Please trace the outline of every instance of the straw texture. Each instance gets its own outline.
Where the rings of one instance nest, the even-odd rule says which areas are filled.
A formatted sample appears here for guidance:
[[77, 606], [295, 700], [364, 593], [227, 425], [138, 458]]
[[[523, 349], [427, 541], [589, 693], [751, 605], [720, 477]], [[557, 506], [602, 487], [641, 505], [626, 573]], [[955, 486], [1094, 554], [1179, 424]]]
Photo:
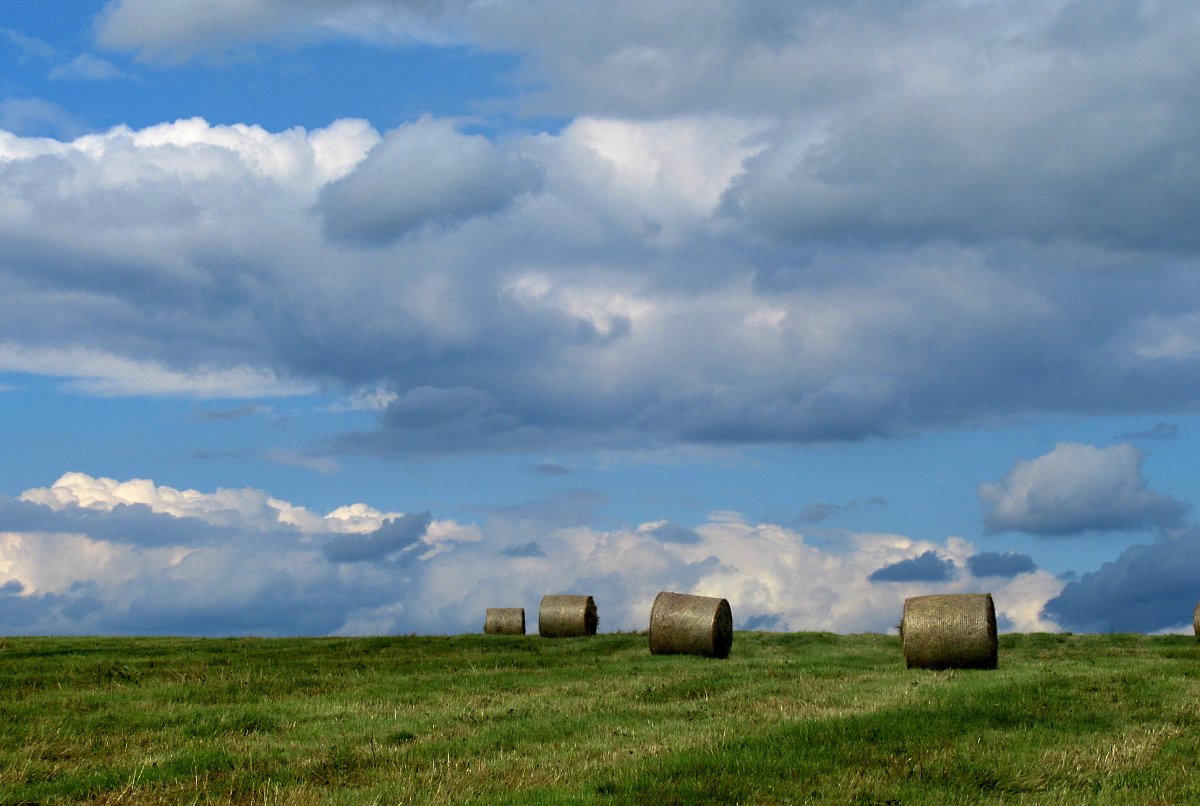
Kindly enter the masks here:
[[903, 651], [907, 668], [942, 669], [956, 668], [975, 669], [994, 669], [997, 665], [997, 632], [994, 605], [991, 594], [945, 594], [911, 597], [905, 600], [901, 628]]
[[524, 608], [487, 608], [484, 630], [485, 634], [506, 635], [524, 635], [526, 631]]
[[592, 596], [559, 594], [543, 596], [539, 609], [539, 634], [543, 637], [567, 637], [590, 636], [595, 634], [598, 624], [597, 609]]
[[650, 650], [652, 654], [693, 654], [717, 658], [728, 658], [733, 638], [733, 627], [730, 607], [726, 599], [668, 592], [664, 591], [657, 595], [651, 610], [649, 633]]

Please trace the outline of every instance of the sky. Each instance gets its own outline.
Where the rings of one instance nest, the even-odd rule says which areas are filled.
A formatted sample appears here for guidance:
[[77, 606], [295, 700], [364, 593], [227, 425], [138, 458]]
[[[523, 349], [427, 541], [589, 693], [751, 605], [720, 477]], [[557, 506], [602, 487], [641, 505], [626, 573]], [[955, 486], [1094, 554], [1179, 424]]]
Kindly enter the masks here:
[[654, 595], [665, 589], [728, 598], [738, 630], [894, 631], [906, 596], [943, 592], [992, 592], [1002, 631], [1184, 632], [1200, 595], [1200, 462], [1200, 5], [1169, 0], [889, 0], [885, 2], [442, 0], [78, 0], [69, 4], [6, 0], [0, 17], [0, 634], [340, 635], [479, 632], [486, 607], [525, 607], [531, 624], [544, 593], [592, 594], [603, 631], [645, 629]]

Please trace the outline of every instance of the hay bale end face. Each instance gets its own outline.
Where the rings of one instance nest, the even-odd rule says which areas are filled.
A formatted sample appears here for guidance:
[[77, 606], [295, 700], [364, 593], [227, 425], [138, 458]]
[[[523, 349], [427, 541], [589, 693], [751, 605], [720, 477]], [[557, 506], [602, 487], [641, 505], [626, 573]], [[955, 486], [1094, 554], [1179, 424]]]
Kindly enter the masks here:
[[995, 669], [997, 665], [997, 631], [994, 604], [990, 594], [944, 594], [912, 597], [905, 599], [901, 631], [903, 650], [907, 668], [938, 669]]
[[1195, 633], [1198, 639], [1200, 636], [1200, 604], [1197, 604], [1194, 613], [1193, 624]]
[[524, 608], [487, 608], [484, 629], [484, 634], [503, 635], [524, 635], [526, 631]]
[[676, 593], [663, 591], [657, 595], [651, 610], [649, 632], [650, 650], [652, 654], [692, 654], [716, 658], [727, 658], [732, 644], [733, 630], [731, 610], [727, 599]]
[[595, 635], [598, 624], [598, 615], [596, 606], [591, 596], [558, 594], [543, 596], [539, 609], [539, 634], [543, 637], [574, 637]]

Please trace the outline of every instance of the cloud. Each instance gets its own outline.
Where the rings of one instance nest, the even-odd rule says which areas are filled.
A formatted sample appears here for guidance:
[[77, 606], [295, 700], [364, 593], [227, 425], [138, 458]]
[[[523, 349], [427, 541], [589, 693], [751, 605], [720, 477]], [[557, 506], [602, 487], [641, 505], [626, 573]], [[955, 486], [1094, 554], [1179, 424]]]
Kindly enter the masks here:
[[325, 456], [318, 456], [286, 449], [272, 449], [262, 453], [262, 458], [269, 462], [284, 466], [301, 468], [325, 474], [332, 474], [342, 470], [342, 464], [335, 460]]
[[[340, 121], [322, 130], [269, 133], [252, 126], [212, 126], [194, 119], [139, 130], [118, 129], [67, 143], [0, 137], [10, 214], [0, 226], [11, 246], [1, 267], [0, 366], [69, 377], [72, 388], [92, 394], [156, 394], [232, 398], [305, 393], [328, 384], [381, 415], [377, 428], [329, 441], [332, 452], [378, 453], [660, 447], [686, 442], [800, 442], [899, 434], [976, 415], [1051, 409], [1091, 410], [1096, 401], [1127, 409], [1182, 400], [1193, 393], [1180, 366], [1115, 359], [1098, 348], [1139, 317], [1124, 298], [1075, 311], [1071, 287], [994, 264], [977, 249], [928, 245], [876, 253], [830, 245], [818, 251], [803, 269], [776, 268], [780, 257], [723, 228], [712, 210], [749, 148], [722, 119], [691, 118], [641, 123], [577, 120], [562, 132], [499, 146], [460, 134], [450, 122], [427, 119], [382, 136], [360, 121]], [[511, 197], [499, 221], [493, 212], [458, 221], [453, 232], [423, 225], [388, 245], [331, 244], [312, 228], [311, 215], [333, 203], [322, 193], [370, 162], [370, 148], [418, 136], [479, 150], [484, 167], [518, 152], [545, 176], [538, 192]], [[388, 237], [439, 215], [417, 205], [383, 227]], [[435, 428], [418, 424], [429, 405], [452, 411]], [[1058, 372], [1042, 374], [1045, 350], [1059, 355]], [[1185, 299], [1190, 292], [1166, 282], [1162, 293]], [[642, 155], [639, 143], [679, 144]], [[480, 213], [470, 200], [450, 215]], [[1067, 332], [1064, 318], [1084, 324]]]
[[847, 504], [836, 504], [814, 503], [805, 506], [797, 516], [797, 520], [804, 522], [818, 523], [854, 507], [853, 503]]
[[351, 4], [310, 0], [287, 2], [224, 3], [217, 5], [201, 0], [170, 0], [161, 3], [150, 0], [118, 0], [106, 6], [97, 18], [97, 39], [104, 47], [137, 51], [142, 60], [180, 62], [202, 55], [223, 56], [261, 41], [276, 38], [305, 40], [351, 36], [376, 41], [445, 41], [446, 37], [438, 33], [435, 23], [444, 4], [440, 2], [413, 2], [395, 3], [388, 0], [360, 0]]
[[68, 111], [58, 104], [37, 97], [7, 97], [0, 101], [0, 129], [19, 134], [38, 136], [74, 136], [84, 128], [71, 115]]
[[1122, 434], [1121, 438], [1127, 440], [1173, 440], [1178, 438], [1180, 429], [1178, 425], [1159, 420], [1151, 429], [1141, 431], [1129, 432]]
[[[857, 509], [865, 505], [853, 500], [841, 504], [829, 503], [812, 503], [805, 506], [796, 516], [796, 520], [802, 523], [820, 523], [834, 516]], [[865, 502], [866, 507], [879, 507], [886, 506], [886, 500], [880, 497], [872, 497]]]
[[194, 418], [205, 422], [226, 421], [271, 414], [273, 410], [268, 407], [250, 404], [244, 404], [233, 408], [223, 409], [195, 409]]
[[940, 558], [935, 551], [927, 551], [916, 557], [896, 562], [883, 567], [871, 573], [868, 578], [872, 582], [942, 582], [953, 578], [955, 571], [954, 563]]
[[541, 475], [550, 476], [561, 476], [570, 474], [575, 471], [567, 466], [554, 462], [547, 461], [537, 463], [529, 468], [530, 471]]
[[417, 546], [426, 533], [432, 521], [432, 516], [427, 512], [414, 515], [406, 515], [387, 520], [373, 532], [339, 536], [324, 545], [323, 552], [329, 561], [335, 563], [345, 563], [375, 561], [381, 560]]
[[129, 78], [128, 74], [110, 61], [85, 52], [80, 54], [69, 62], [54, 67], [47, 76], [51, 80], [86, 81], [109, 81]]
[[530, 541], [529, 543], [518, 545], [508, 546], [501, 550], [500, 554], [507, 557], [544, 557], [545, 555], [536, 541]]
[[27, 489], [18, 499], [26, 505], [36, 505], [54, 513], [110, 513], [123, 507], [138, 508], [184, 520], [192, 519], [210, 526], [247, 529], [255, 531], [295, 530], [304, 534], [373, 532], [389, 520], [400, 517], [402, 513], [381, 512], [362, 504], [339, 507], [325, 516], [320, 516], [302, 507], [271, 497], [261, 490], [249, 489], [218, 488], [213, 494], [189, 489], [180, 490], [145, 479], [118, 480], [69, 471], [48, 487]]
[[[731, 514], [717, 514], [691, 530], [662, 520], [598, 529], [589, 517], [537, 502], [488, 513], [482, 524], [462, 524], [422, 514], [388, 513], [359, 502], [321, 515], [257, 489], [179, 490], [142, 479], [119, 481], [69, 472], [50, 487], [27, 490], [20, 500], [0, 499], [0, 598], [0, 626], [8, 633], [326, 634], [475, 632], [483, 610], [501, 600], [533, 607], [548, 590], [579, 590], [596, 596], [606, 629], [643, 629], [655, 594], [666, 589], [729, 598], [738, 626], [787, 630], [883, 631], [895, 624], [905, 596], [930, 590], [959, 591], [972, 582], [955, 573], [936, 581], [912, 578], [878, 586], [867, 579], [874, 570], [933, 560], [960, 569], [977, 551], [958, 537], [936, 542], [884, 534], [849, 534], [827, 546], [811, 545], [801, 533], [768, 523], [749, 524]], [[1055, 629], [1038, 614], [1064, 583], [1043, 571], [993, 581], [998, 608], [1015, 629]]]
[[[452, 42], [513, 55], [522, 66], [515, 96], [491, 108], [520, 121], [551, 111], [567, 122], [556, 130], [480, 135], [463, 119], [425, 117], [382, 133], [361, 119], [273, 132], [251, 124], [219, 126], [197, 119], [89, 134], [66, 143], [0, 133], [0, 239], [0, 338], [8, 364], [52, 372], [83, 393], [248, 397], [320, 389], [376, 415], [375, 425], [320, 441], [312, 453], [395, 456], [480, 451], [662, 451], [686, 445], [800, 444], [887, 438], [1040, 414], [1153, 416], [1192, 409], [1200, 395], [1200, 286], [1191, 259], [1200, 222], [1197, 127], [1190, 125], [1200, 12], [1179, 4], [1140, 6], [1127, 26], [1123, 7], [1054, 4], [1018, 12], [1006, 4], [915, 1], [851, 9], [833, 3], [617, 3], [603, 12], [588, 4], [259, 2], [218, 8], [188, 0], [112, 2], [97, 23], [101, 43], [149, 56], [219, 55], [262, 41], [302, 48], [316, 38], [356, 38], [387, 46]], [[444, 405], [451, 414], [435, 422], [427, 409]]]
[[513, 532], [528, 531], [539, 529], [576, 527], [596, 523], [600, 518], [600, 514], [611, 501], [605, 493], [582, 488], [552, 490], [538, 498], [518, 504], [488, 507], [482, 510], [492, 524]]
[[660, 541], [670, 543], [693, 544], [701, 542], [701, 536], [693, 530], [676, 523], [664, 520], [643, 524], [638, 527], [639, 531]]
[[1003, 577], [1010, 578], [1021, 574], [1036, 571], [1036, 566], [1032, 558], [1027, 555], [1013, 552], [982, 552], [967, 559], [967, 566], [973, 576], [980, 577]]
[[336, 414], [348, 412], [363, 411], [383, 412], [389, 404], [397, 398], [396, 394], [388, 389], [376, 387], [374, 388], [364, 388], [353, 390], [346, 400], [335, 402], [323, 410]]
[[195, 367], [179, 370], [151, 361], [137, 361], [80, 346], [64, 348], [40, 348], [0, 342], [0, 371], [32, 373], [70, 378], [67, 388], [103, 397], [162, 395], [192, 397], [202, 399], [241, 397], [277, 397], [309, 394], [317, 390], [313, 384], [303, 381], [291, 382], [278, 378], [273, 371], [244, 366], [220, 367]]
[[781, 617], [777, 614], [759, 614], [746, 619], [742, 628], [746, 630], [777, 630]]
[[1145, 453], [1130, 444], [1124, 444], [1103, 448], [1065, 441], [1040, 458], [1017, 461], [1000, 483], [978, 485], [979, 497], [986, 510], [985, 525], [989, 532], [1018, 531], [1047, 535], [1070, 535], [1093, 531], [1108, 531], [1172, 526], [1179, 522], [1188, 507], [1184, 503], [1149, 489], [1140, 472]]
[[49, 61], [55, 60], [60, 55], [55, 47], [44, 41], [26, 34], [18, 30], [8, 27], [0, 26], [0, 36], [18, 51], [18, 62], [23, 63], [30, 59]]
[[0, 499], [0, 522], [5, 530], [16, 532], [32, 532], [48, 534], [84, 534], [111, 544], [125, 544], [138, 547], [171, 547], [206, 545], [231, 537], [234, 533], [226, 524], [211, 522], [189, 515], [177, 515], [155, 510], [142, 503], [117, 503], [104, 510], [74, 505], [48, 509], [45, 499], [35, 503], [31, 497], [20, 500]]
[[8, 631], [203, 634], [323, 634], [338, 631], [359, 609], [389, 606], [397, 599], [395, 576], [372, 571], [374, 561], [406, 546], [426, 561], [458, 542], [478, 542], [478, 530], [447, 521], [380, 511], [362, 504], [343, 506], [321, 516], [257, 490], [220, 489], [213, 493], [176, 489], [137, 479], [122, 482], [68, 472], [51, 487], [27, 490], [20, 500], [0, 500], [0, 579], [10, 592], [20, 585], [19, 600], [0, 617]]
[[465, 135], [456, 130], [452, 121], [425, 117], [388, 133], [349, 174], [323, 187], [317, 209], [322, 217], [325, 234], [334, 239], [358, 241], [382, 246], [429, 225], [451, 227], [478, 216], [498, 213], [510, 206], [518, 195], [535, 189], [539, 181], [535, 164], [505, 152], [481, 135]]
[[1197, 581], [1200, 577], [1200, 531], [1191, 528], [1180, 534], [1147, 544], [1130, 546], [1114, 561], [1105, 563], [1097, 570], [1068, 583], [1058, 596], [1051, 598], [1045, 605], [1044, 613], [1067, 629], [1082, 632], [1153, 632], [1170, 629], [1190, 631], [1193, 610], [1197, 601]]
[[411, 453], [442, 452], [448, 453], [481, 447], [524, 448], [544, 444], [548, 441], [538, 428], [523, 425], [517, 416], [501, 411], [499, 403], [487, 391], [463, 386], [452, 388], [420, 387], [406, 391], [390, 402], [383, 413], [379, 429], [373, 432], [341, 435], [331, 446], [335, 452], [380, 452], [398, 456]]

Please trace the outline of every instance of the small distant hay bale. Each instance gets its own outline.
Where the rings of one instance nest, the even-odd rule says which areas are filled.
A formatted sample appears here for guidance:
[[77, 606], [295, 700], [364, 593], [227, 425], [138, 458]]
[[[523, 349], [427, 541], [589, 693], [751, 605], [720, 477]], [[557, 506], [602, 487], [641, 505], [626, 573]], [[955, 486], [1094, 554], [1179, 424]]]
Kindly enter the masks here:
[[539, 608], [539, 634], [543, 637], [574, 637], [595, 635], [598, 624], [597, 608], [592, 596], [558, 594], [543, 596]]
[[733, 628], [731, 609], [726, 599], [669, 592], [664, 591], [657, 595], [651, 610], [649, 632], [650, 650], [652, 654], [692, 654], [716, 658], [727, 658], [732, 644]]
[[1193, 621], [1194, 631], [1198, 639], [1200, 639], [1200, 604], [1197, 604], [1194, 613]]
[[997, 665], [997, 630], [993, 599], [990, 594], [944, 594], [912, 597], [905, 599], [901, 629], [903, 652], [907, 668], [938, 669], [995, 669]]
[[486, 615], [484, 633], [498, 635], [524, 635], [526, 631], [524, 608], [487, 608]]

